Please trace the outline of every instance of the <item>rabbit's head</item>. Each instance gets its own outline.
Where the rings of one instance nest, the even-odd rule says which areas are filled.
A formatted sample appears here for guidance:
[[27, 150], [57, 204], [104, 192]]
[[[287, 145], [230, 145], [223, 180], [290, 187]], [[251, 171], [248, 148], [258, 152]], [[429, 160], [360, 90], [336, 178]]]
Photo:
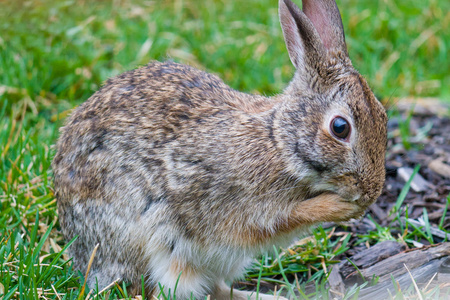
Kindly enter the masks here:
[[285, 144], [283, 148], [287, 149], [287, 157], [297, 178], [309, 180], [312, 194], [327, 192], [336, 193], [348, 201], [355, 201], [362, 209], [374, 202], [381, 192], [385, 177], [385, 157], [387, 137], [387, 117], [384, 108], [371, 91], [363, 77], [354, 69], [348, 56], [340, 13], [334, 0], [303, 0], [303, 11], [289, 0], [279, 0], [280, 20], [290, 58], [296, 69], [295, 76], [285, 91], [283, 103], [286, 107], [281, 114], [279, 127], [285, 137], [281, 139]]

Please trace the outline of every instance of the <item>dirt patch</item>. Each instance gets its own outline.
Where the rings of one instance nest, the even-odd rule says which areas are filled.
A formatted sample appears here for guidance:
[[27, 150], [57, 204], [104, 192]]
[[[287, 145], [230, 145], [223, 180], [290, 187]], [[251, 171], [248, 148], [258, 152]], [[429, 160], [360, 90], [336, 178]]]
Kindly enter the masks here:
[[[399, 105], [403, 110], [397, 115], [391, 117], [388, 126], [389, 137], [386, 161], [386, 168], [387, 172], [386, 181], [382, 194], [375, 204], [371, 206], [369, 212], [377, 223], [383, 226], [389, 225], [394, 216], [389, 217], [389, 213], [395, 205], [401, 192], [410, 176], [410, 172], [416, 167], [421, 166], [414, 178], [402, 205], [402, 209], [408, 207], [408, 219], [419, 219], [423, 217], [425, 207], [430, 224], [437, 226], [442, 219], [447, 202], [447, 198], [450, 192], [450, 176], [449, 172], [450, 166], [450, 118], [446, 116], [440, 116], [434, 113], [449, 111], [447, 107], [443, 105], [437, 106], [431, 111], [417, 104], [413, 113], [409, 111], [412, 107], [405, 105]], [[443, 225], [444, 229], [450, 229], [450, 211], [447, 210]], [[402, 131], [404, 127], [409, 127], [409, 136], [402, 138]], [[421, 241], [426, 245], [427, 241]]]

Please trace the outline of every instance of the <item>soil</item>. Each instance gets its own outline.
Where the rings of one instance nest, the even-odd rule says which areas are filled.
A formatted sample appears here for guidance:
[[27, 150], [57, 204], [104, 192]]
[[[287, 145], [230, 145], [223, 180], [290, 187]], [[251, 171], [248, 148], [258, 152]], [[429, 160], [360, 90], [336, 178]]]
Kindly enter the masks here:
[[[404, 108], [398, 115], [391, 117], [388, 123], [389, 136], [386, 160], [386, 182], [382, 193], [377, 202], [373, 204], [368, 212], [379, 225], [387, 227], [395, 216], [389, 216], [389, 213], [395, 204], [409, 176], [403, 174], [405, 170], [420, 166], [418, 174], [414, 176], [412, 183], [418, 183], [410, 188], [402, 205], [402, 210], [408, 208], [408, 218], [417, 220], [423, 217], [425, 207], [431, 225], [438, 227], [446, 209], [447, 199], [450, 193], [450, 119], [448, 115], [440, 116], [434, 113], [443, 113], [448, 112], [448, 107], [437, 103], [431, 111], [417, 104], [412, 114], [407, 105], [399, 106]], [[407, 140], [410, 144], [408, 150], [402, 137], [400, 128], [408, 118], [410, 115], [409, 127], [410, 135]], [[450, 210], [447, 210], [443, 225], [443, 229], [450, 230]], [[356, 223], [357, 231], [366, 230], [362, 224], [368, 224], [363, 218], [362, 222]], [[419, 243], [428, 244], [428, 240], [420, 240]], [[443, 240], [437, 238], [436, 243]]]

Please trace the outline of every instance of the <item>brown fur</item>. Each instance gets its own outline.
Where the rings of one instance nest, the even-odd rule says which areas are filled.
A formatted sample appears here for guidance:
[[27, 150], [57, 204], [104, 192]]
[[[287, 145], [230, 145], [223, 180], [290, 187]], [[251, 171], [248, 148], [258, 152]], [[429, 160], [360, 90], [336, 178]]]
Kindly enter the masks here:
[[[71, 250], [76, 268], [85, 270], [93, 246], [100, 244], [89, 278], [91, 288], [97, 279], [101, 288], [117, 278], [133, 283], [133, 290], [139, 291], [142, 274], [146, 279], [146, 290], [150, 293], [160, 281], [172, 288], [180, 270], [182, 274], [179, 298], [189, 297], [189, 287], [197, 287], [194, 296], [201, 297], [209, 293], [225, 296], [223, 279], [232, 280], [250, 260], [251, 256], [271, 247], [273, 243], [288, 243], [297, 232], [318, 222], [347, 220], [359, 216], [379, 196], [384, 180], [384, 159], [386, 143], [386, 115], [382, 106], [373, 95], [366, 82], [352, 66], [347, 54], [340, 16], [333, 0], [307, 1], [305, 14], [288, 0], [280, 0], [280, 18], [291, 60], [297, 68], [294, 78], [283, 94], [271, 98], [245, 94], [231, 89], [217, 77], [191, 67], [169, 62], [154, 62], [111, 79], [97, 92], [73, 112], [62, 130], [53, 164], [55, 188], [62, 230], [67, 240], [79, 235]], [[329, 119], [336, 115], [344, 115], [353, 125], [348, 143], [338, 139], [330, 132]], [[331, 15], [325, 21], [321, 15], [324, 11]]]
[[[282, 219], [275, 225], [276, 229], [276, 234], [287, 233], [292, 231], [301, 226], [306, 226], [316, 224], [322, 222], [331, 222], [348, 221], [349, 219], [357, 217], [365, 211], [358, 204], [343, 200], [341, 197], [335, 194], [327, 194], [325, 193], [315, 197], [301, 202], [297, 204], [286, 218]], [[240, 232], [239, 240], [245, 240], [249, 244], [263, 243], [264, 241], [273, 237], [274, 233], [264, 228], [259, 228], [252, 228], [247, 232]]]

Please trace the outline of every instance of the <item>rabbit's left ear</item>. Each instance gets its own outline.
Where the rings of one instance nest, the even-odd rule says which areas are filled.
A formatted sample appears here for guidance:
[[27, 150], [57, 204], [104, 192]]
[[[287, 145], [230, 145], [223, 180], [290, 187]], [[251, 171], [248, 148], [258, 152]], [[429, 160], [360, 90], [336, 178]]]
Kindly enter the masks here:
[[332, 49], [341, 51], [347, 54], [347, 50], [343, 26], [341, 16], [335, 0], [302, 0], [303, 5], [302, 9], [304, 13], [313, 24], [319, 35], [325, 47], [330, 50]]

